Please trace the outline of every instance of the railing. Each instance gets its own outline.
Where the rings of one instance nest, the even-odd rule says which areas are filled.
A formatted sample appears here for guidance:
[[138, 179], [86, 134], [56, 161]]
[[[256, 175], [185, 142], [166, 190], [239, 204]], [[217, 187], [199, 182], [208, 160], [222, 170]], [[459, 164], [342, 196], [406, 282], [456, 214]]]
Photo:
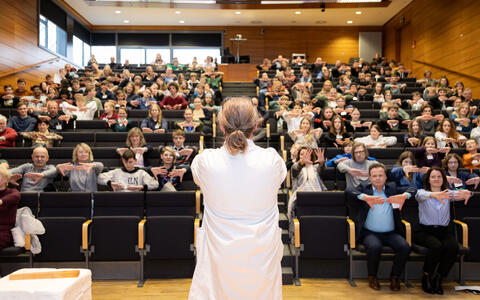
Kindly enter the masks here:
[[437, 69], [458, 75], [462, 77], [468, 78], [472, 80], [479, 81], [480, 81], [480, 78], [467, 74], [453, 70], [440, 66], [430, 63], [422, 61], [417, 60], [413, 60], [413, 62], [425, 65], [436, 68]]
[[28, 70], [44, 64], [51, 63], [55, 61], [59, 61], [62, 59], [57, 57], [55, 58], [53, 58], [43, 61], [33, 64], [25, 66], [11, 70], [6, 72], [0, 73], [0, 78], [2, 78], [10, 75]]

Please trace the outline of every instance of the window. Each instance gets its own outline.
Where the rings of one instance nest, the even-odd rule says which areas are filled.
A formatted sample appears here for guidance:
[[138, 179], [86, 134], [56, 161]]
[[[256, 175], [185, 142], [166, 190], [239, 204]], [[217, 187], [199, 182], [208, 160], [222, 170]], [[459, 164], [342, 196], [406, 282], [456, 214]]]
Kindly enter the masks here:
[[110, 57], [113, 57], [112, 56], [116, 58], [116, 47], [114, 46], [91, 46], [91, 54], [95, 55], [95, 58], [98, 63], [102, 63], [106, 64], [110, 63]]
[[84, 66], [83, 61], [84, 56], [83, 53], [83, 41], [78, 38], [79, 37], [73, 36], [73, 62], [79, 66]]
[[85, 43], [83, 45], [83, 66], [87, 65], [88, 62], [90, 58], [91, 54], [91, 46], [89, 44]]
[[145, 64], [145, 49], [143, 48], [120, 48], [120, 59], [122, 64], [124, 64], [125, 60], [129, 60], [130, 65], [131, 64]]
[[170, 54], [170, 49], [168, 48], [147, 48], [146, 51], [146, 62], [147, 64], [151, 64], [155, 61], [157, 53], [158, 54], [160, 54], [164, 62], [164, 63], [168, 63], [171, 61]]
[[190, 64], [193, 60], [194, 57], [196, 57], [199, 64], [203, 65], [205, 62], [207, 56], [212, 56], [215, 61], [215, 57], [219, 63], [221, 56], [219, 48], [173, 48], [173, 57], [178, 59], [180, 64]]
[[44, 47], [53, 52], [61, 55], [66, 56], [67, 35], [66, 32], [51, 21], [45, 18], [44, 16], [40, 15], [39, 28], [39, 46]]

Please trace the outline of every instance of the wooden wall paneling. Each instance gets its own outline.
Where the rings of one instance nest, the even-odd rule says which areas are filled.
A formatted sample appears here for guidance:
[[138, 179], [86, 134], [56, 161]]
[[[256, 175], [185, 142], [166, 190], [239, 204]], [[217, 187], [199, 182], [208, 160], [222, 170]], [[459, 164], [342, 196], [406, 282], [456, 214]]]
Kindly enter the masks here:
[[[462, 80], [466, 86], [474, 89], [474, 97], [480, 98], [480, 81], [419, 63], [413, 60], [422, 61], [443, 67], [452, 71], [460, 72], [474, 77], [479, 78], [480, 70], [480, 19], [478, 15], [480, 11], [480, 1], [470, 0], [460, 0], [456, 1], [440, 0], [436, 1], [428, 0], [415, 0], [409, 5], [384, 25], [384, 55], [389, 59], [395, 57], [394, 31], [409, 23], [411, 28], [411, 36], [410, 41], [416, 41], [416, 48], [411, 50], [411, 54], [407, 54], [405, 63], [407, 67], [411, 68], [414, 76], [422, 77], [425, 70], [430, 69], [436, 78], [447, 75], [452, 85], [458, 80]], [[401, 43], [408, 42], [403, 35]], [[399, 22], [404, 16], [404, 23]]]

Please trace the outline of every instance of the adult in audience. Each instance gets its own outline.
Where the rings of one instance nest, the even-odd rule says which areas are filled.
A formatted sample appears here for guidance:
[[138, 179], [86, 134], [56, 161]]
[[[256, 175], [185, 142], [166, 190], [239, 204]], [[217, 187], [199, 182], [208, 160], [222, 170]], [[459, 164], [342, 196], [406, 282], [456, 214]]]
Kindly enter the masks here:
[[387, 179], [385, 165], [378, 163], [373, 163], [368, 170], [371, 183], [363, 183], [355, 188], [347, 188], [346, 195], [350, 201], [359, 203], [360, 205], [357, 218], [359, 230], [359, 239], [365, 246], [367, 253], [367, 262], [369, 287], [375, 290], [380, 290], [380, 284], [377, 279], [377, 275], [381, 252], [384, 245], [392, 248], [395, 253], [392, 269], [390, 275], [390, 289], [394, 291], [400, 291], [400, 282], [399, 277], [403, 273], [410, 251], [410, 247], [407, 242], [398, 232], [403, 231], [397, 226], [402, 223], [399, 211], [402, 207], [405, 201], [415, 195], [416, 189], [411, 187], [405, 190], [397, 188], [396, 184], [392, 182], [387, 183]]
[[352, 159], [345, 160], [341, 162], [337, 165], [337, 169], [342, 173], [345, 173], [347, 187], [356, 187], [363, 183], [370, 183], [370, 180], [368, 170], [370, 166], [375, 162], [367, 159], [368, 155], [368, 150], [366, 146], [362, 143], [354, 143], [351, 150], [352, 154]]
[[33, 149], [32, 156], [32, 163], [26, 163], [9, 170], [11, 175], [10, 182], [15, 185], [20, 185], [16, 182], [23, 177], [21, 188], [20, 187], [21, 192], [33, 192], [54, 191], [53, 181], [57, 174], [55, 166], [51, 165], [47, 165], [49, 158], [48, 150], [45, 148], [40, 146]]
[[40, 120], [47, 120], [49, 123], [49, 130], [56, 132], [61, 131], [67, 128], [73, 128], [71, 121], [76, 120], [76, 115], [67, 115], [62, 111], [58, 111], [58, 105], [56, 101], [47, 101], [47, 113], [34, 113], [35, 117]]
[[180, 164], [176, 164], [176, 151], [172, 148], [167, 146], [162, 148], [160, 156], [162, 163], [160, 167], [151, 168], [151, 172], [158, 181], [159, 185], [159, 190], [164, 191], [177, 191], [183, 189], [182, 185], [183, 177], [189, 169], [188, 165]]
[[97, 177], [103, 170], [104, 165], [100, 162], [93, 162], [93, 154], [91, 149], [86, 143], [80, 143], [74, 148], [72, 162], [57, 165], [56, 167], [59, 173], [69, 178], [70, 189], [68, 190], [75, 192], [97, 192]]
[[395, 166], [393, 168], [390, 173], [389, 180], [390, 180], [396, 183], [397, 187], [413, 187], [418, 189], [423, 187], [423, 183], [424, 175], [428, 169], [428, 167], [419, 168], [415, 164], [415, 160], [414, 153], [410, 151], [403, 151], [400, 155]]
[[422, 281], [422, 288], [426, 293], [435, 294], [443, 294], [442, 279], [447, 276], [456, 260], [458, 252], [458, 242], [455, 236], [449, 228], [450, 222], [450, 201], [464, 201], [465, 206], [472, 195], [470, 191], [461, 189], [459, 190], [449, 190], [445, 172], [441, 168], [433, 167], [426, 173], [425, 178], [424, 188], [417, 191], [417, 193], [415, 197], [419, 204], [419, 219], [420, 225], [417, 231], [413, 233], [413, 242], [428, 248], [428, 252], [425, 256]]
[[0, 99], [0, 107], [9, 108], [13, 108], [17, 106], [20, 101], [20, 98], [16, 95], [14, 93], [13, 87], [9, 84], [5, 85], [4, 86], [4, 92]]
[[148, 113], [148, 117], [144, 119], [141, 123], [141, 128], [144, 134], [145, 133], [165, 133], [168, 127], [167, 126], [167, 121], [163, 118], [162, 117], [162, 112], [158, 104], [152, 104], [149, 109]]
[[304, 146], [300, 148], [298, 156], [299, 156], [298, 162], [293, 163], [291, 168], [292, 184], [292, 194], [288, 202], [288, 208], [287, 215], [290, 220], [293, 219], [295, 212], [295, 205], [297, 193], [299, 191], [326, 191], [327, 189], [322, 180], [321, 175], [325, 166], [324, 149], [316, 149], [315, 151], [307, 146]]
[[31, 139], [33, 147], [41, 146], [46, 147], [53, 147], [56, 142], [63, 139], [63, 137], [55, 132], [51, 132], [48, 130], [49, 124], [48, 120], [43, 120], [39, 119], [37, 123], [37, 131], [25, 132], [20, 133], [24, 138]]
[[17, 106], [17, 111], [18, 115], [14, 115], [8, 120], [7, 127], [12, 128], [18, 133], [25, 132], [29, 132], [34, 130], [35, 128], [36, 123], [36, 119], [28, 115], [28, 111], [27, 106], [24, 102], [20, 102]]
[[4, 115], [0, 115], [0, 148], [11, 147], [15, 147], [15, 145], [16, 139], [18, 135], [15, 129], [7, 127], [7, 119]]
[[139, 154], [130, 149], [126, 149], [121, 156], [123, 167], [115, 169], [105, 173], [101, 173], [98, 177], [98, 184], [109, 186], [113, 191], [134, 192], [150, 190], [154, 190], [158, 188], [158, 182], [145, 171], [137, 166], [138, 165], [136, 157]]
[[381, 133], [380, 127], [377, 125], [372, 125], [370, 129], [370, 135], [364, 137], [356, 138], [355, 138], [354, 142], [359, 142], [365, 144], [367, 148], [387, 148], [387, 146], [392, 146], [396, 144], [398, 139], [394, 136], [388, 136], [384, 137]]
[[18, 190], [14, 189], [8, 188], [8, 184], [10, 180], [10, 175], [5, 167], [0, 166], [0, 250], [1, 250], [10, 246], [13, 246], [13, 238], [11, 233], [11, 229], [15, 228], [16, 220], [16, 213], [19, 201], [20, 201], [20, 194]]
[[476, 189], [480, 181], [480, 177], [476, 173], [472, 173], [465, 171], [458, 170], [464, 167], [463, 162], [459, 155], [455, 153], [449, 153], [442, 161], [442, 167], [445, 171], [447, 176], [447, 180], [450, 188], [455, 189], [466, 189], [468, 184], [469, 186], [474, 185], [474, 189]]
[[130, 130], [127, 135], [126, 144], [123, 146], [116, 149], [116, 151], [121, 157], [124, 152], [130, 149], [135, 153], [135, 166], [142, 168], [149, 166], [149, 156], [153, 150], [153, 147], [147, 144], [143, 134], [139, 128], [135, 127]]
[[178, 93], [179, 85], [175, 82], [170, 82], [167, 87], [169, 92], [159, 104], [162, 109], [173, 110], [178, 110], [186, 108], [188, 104], [187, 102], [182, 95]]

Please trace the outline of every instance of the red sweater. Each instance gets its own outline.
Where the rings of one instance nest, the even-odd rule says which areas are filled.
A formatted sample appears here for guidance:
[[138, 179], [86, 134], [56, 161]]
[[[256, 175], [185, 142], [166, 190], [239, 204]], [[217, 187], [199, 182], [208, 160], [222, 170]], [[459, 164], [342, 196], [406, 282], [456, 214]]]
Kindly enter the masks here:
[[6, 140], [4, 141], [0, 141], [0, 148], [7, 147], [15, 147], [15, 143], [17, 136], [17, 132], [12, 128], [7, 128], [2, 132], [0, 133], [0, 137], [6, 136]]
[[173, 107], [173, 106], [178, 104], [182, 104], [182, 109], [186, 108], [188, 104], [187, 101], [180, 95], [178, 93], [174, 99], [172, 96], [167, 96], [160, 102], [159, 106], [163, 109], [165, 105], [169, 105]]
[[16, 213], [19, 201], [20, 201], [20, 193], [18, 190], [8, 188], [0, 191], [0, 199], [4, 202], [0, 206], [0, 249], [13, 245], [13, 239], [11, 233], [11, 229], [15, 227], [16, 219]]

